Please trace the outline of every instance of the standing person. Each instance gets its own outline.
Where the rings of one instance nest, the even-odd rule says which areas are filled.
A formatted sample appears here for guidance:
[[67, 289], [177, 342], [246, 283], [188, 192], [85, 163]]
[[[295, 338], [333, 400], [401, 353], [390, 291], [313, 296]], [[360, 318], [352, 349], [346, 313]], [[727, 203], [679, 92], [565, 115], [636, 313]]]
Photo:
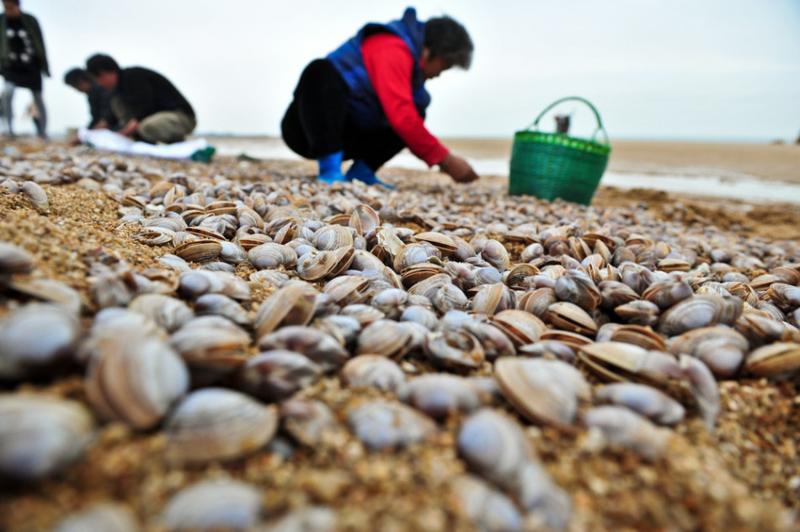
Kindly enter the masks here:
[[111, 92], [111, 109], [121, 126], [118, 133], [152, 143], [173, 143], [182, 141], [196, 128], [196, 120], [194, 110], [188, 101], [168, 79], [155, 71], [140, 67], [132, 67], [121, 69], [113, 58], [107, 55], [95, 54], [87, 60], [86, 69], [95, 79], [98, 84]]
[[20, 10], [20, 0], [3, 0], [4, 12], [0, 17], [0, 73], [6, 79], [2, 95], [2, 108], [6, 121], [8, 134], [13, 136], [13, 95], [17, 87], [27, 88], [32, 92], [36, 109], [34, 120], [39, 138], [46, 138], [47, 115], [42, 93], [42, 74], [49, 76], [49, 69], [43, 37], [37, 18]]
[[91, 118], [87, 128], [92, 129], [111, 129], [113, 130], [117, 128], [117, 120], [111, 110], [111, 92], [100, 86], [89, 74], [86, 70], [79, 68], [73, 68], [65, 74], [64, 79], [65, 84], [86, 95], [89, 105]]
[[[453, 154], [424, 126], [425, 112], [431, 100], [424, 83], [454, 66], [469, 69], [473, 52], [473, 44], [465, 28], [452, 18], [445, 16], [419, 21], [413, 8], [407, 8], [401, 19], [384, 24], [370, 23], [325, 58], [312, 61], [303, 72], [281, 124], [283, 139], [290, 148], [302, 157], [318, 159], [320, 180], [329, 183], [340, 181], [360, 180], [368, 184], [383, 184], [374, 173], [405, 146], [430, 166], [437, 166], [458, 182], [470, 182], [479, 177], [464, 159]], [[341, 172], [342, 159], [355, 160], [345, 176]]]

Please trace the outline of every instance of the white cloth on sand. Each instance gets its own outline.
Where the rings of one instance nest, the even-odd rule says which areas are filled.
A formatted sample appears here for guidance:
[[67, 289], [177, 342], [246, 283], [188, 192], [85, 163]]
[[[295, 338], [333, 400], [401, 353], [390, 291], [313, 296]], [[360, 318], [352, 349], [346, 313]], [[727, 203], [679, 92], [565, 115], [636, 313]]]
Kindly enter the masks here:
[[210, 146], [206, 140], [202, 138], [189, 140], [171, 144], [161, 144], [157, 145], [136, 141], [112, 131], [105, 129], [97, 129], [93, 130], [82, 128], [78, 131], [78, 137], [81, 142], [100, 150], [111, 151], [124, 154], [148, 156], [171, 159], [189, 159], [193, 154]]

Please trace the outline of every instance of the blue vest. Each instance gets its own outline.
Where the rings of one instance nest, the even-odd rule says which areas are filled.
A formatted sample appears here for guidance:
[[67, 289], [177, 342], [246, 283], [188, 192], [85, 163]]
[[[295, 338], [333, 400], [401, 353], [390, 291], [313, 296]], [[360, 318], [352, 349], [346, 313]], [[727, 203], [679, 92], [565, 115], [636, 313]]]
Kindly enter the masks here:
[[411, 83], [414, 102], [419, 113], [423, 118], [432, 98], [424, 88], [425, 78], [419, 64], [424, 44], [425, 23], [417, 20], [415, 8], [407, 8], [401, 19], [386, 24], [372, 23], [366, 25], [353, 37], [327, 56], [349, 88], [348, 105], [349, 116], [358, 127], [365, 129], [376, 129], [390, 126], [375, 91], [369, 79], [361, 53], [361, 45], [364, 39], [376, 33], [393, 33], [402, 39], [409, 49], [414, 60]]

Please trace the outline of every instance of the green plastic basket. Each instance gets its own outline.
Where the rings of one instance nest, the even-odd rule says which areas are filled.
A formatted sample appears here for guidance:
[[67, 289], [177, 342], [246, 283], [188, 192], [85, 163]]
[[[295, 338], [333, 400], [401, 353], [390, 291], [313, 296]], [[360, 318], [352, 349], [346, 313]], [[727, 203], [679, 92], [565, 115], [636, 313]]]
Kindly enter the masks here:
[[[514, 195], [526, 194], [549, 200], [560, 198], [564, 200], [589, 205], [607, 165], [611, 148], [599, 113], [589, 101], [580, 97], [572, 96], [557, 100], [545, 108], [528, 128], [515, 133], [511, 156], [509, 180], [509, 194]], [[586, 104], [595, 115], [597, 126], [591, 139], [582, 139], [558, 133], [546, 133], [538, 130], [540, 120], [550, 110], [557, 105], [569, 100], [575, 100]], [[602, 133], [602, 142], [595, 141], [599, 133]]]

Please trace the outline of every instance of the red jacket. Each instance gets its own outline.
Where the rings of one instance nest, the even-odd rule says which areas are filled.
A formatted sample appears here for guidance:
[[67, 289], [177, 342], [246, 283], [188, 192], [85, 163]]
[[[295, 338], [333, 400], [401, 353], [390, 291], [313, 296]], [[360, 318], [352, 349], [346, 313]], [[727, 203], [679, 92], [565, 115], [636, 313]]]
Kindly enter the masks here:
[[361, 47], [362, 58], [370, 80], [390, 124], [412, 153], [431, 166], [438, 164], [448, 155], [448, 150], [438, 139], [429, 132], [415, 106], [411, 89], [411, 77], [414, 60], [408, 48], [401, 38], [393, 34], [381, 33], [369, 37], [364, 40]]

